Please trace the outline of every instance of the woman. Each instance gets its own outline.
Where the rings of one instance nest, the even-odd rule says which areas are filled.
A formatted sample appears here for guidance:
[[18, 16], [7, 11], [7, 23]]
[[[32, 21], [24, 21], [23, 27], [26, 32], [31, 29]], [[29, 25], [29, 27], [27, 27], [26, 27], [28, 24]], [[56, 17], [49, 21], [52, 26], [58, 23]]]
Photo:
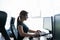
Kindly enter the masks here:
[[[32, 37], [36, 36], [36, 37], [40, 34], [35, 34], [39, 31], [40, 32], [39, 30], [35, 31], [29, 29], [23, 22], [26, 20], [27, 20], [28, 16], [28, 12], [24, 11], [25, 10], [22, 10], [19, 15], [17, 19], [17, 23], [18, 35], [18, 40], [23, 40], [24, 37]], [[26, 32], [29, 32], [36, 33], [32, 35], [33, 34], [29, 34]]]

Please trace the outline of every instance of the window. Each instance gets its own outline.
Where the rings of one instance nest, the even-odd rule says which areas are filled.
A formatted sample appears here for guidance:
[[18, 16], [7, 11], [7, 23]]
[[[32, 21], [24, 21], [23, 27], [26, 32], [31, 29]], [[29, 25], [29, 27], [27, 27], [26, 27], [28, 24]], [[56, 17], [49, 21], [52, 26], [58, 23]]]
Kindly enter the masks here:
[[26, 20], [25, 23], [29, 28], [29, 29], [36, 30], [41, 30], [43, 26], [43, 18], [28, 18], [27, 22]]
[[[19, 14], [21, 10], [25, 10], [30, 14], [28, 15], [29, 17], [27, 21], [29, 23], [30, 20], [31, 26], [30, 27], [34, 25], [36, 23], [34, 22], [39, 22], [34, 26], [38, 25], [39, 27], [39, 24], [41, 28], [41, 26], [43, 22], [42, 23], [42, 18], [39, 17], [45, 17], [52, 16], [56, 14], [60, 13], [60, 4], [59, 6], [60, 2], [59, 0], [0, 0], [0, 3], [1, 7], [0, 5], [0, 10], [6, 11], [8, 15], [7, 20], [8, 23], [6, 25], [6, 29], [8, 25], [9, 27], [9, 22], [11, 21], [9, 21], [11, 17], [12, 16], [16, 18], [17, 18], [17, 17]], [[33, 21], [34, 23], [32, 23]], [[41, 25], [40, 23], [41, 21]], [[29, 24], [28, 25], [29, 27]]]

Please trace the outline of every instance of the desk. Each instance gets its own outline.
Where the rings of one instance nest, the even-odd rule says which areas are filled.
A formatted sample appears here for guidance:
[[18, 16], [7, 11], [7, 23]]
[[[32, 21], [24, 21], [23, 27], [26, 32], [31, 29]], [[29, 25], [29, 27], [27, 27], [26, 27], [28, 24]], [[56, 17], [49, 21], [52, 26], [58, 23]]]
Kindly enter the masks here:
[[[52, 34], [49, 34], [44, 36], [38, 37], [36, 37], [37, 40], [41, 40], [43, 37], [44, 39], [43, 40], [51, 40], [52, 36]], [[31, 40], [35, 40], [35, 38], [30, 38], [28, 39]]]
[[45, 36], [47, 40], [51, 40], [53, 36], [51, 35], [53, 34], [49, 34]]

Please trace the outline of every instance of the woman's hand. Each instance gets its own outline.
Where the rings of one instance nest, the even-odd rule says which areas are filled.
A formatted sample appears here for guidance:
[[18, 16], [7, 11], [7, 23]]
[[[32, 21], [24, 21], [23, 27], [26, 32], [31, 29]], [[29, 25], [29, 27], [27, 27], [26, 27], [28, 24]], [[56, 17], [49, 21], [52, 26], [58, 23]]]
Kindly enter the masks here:
[[42, 31], [38, 30], [36, 31], [34, 36], [36, 37], [40, 37], [40, 32]]
[[38, 32], [42, 32], [39, 30], [35, 31]]
[[40, 33], [36, 31], [33, 37], [40, 37]]
[[40, 34], [35, 34], [34, 37], [40, 37]]

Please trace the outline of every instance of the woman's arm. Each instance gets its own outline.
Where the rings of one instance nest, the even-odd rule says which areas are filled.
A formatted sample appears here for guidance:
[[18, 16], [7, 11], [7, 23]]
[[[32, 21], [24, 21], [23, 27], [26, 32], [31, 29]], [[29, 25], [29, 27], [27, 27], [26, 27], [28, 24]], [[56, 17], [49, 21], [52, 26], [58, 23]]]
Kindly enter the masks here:
[[30, 30], [30, 28], [28, 32], [34, 33], [38, 32], [42, 32], [40, 30], [34, 31], [35, 30]]
[[[28, 37], [39, 36], [36, 34], [28, 34], [23, 31], [23, 27], [20, 25], [19, 24], [18, 30], [19, 34], [23, 37]], [[33, 30], [32, 32], [34, 32]]]
[[38, 31], [30, 30], [30, 28], [28, 32], [35, 33]]

